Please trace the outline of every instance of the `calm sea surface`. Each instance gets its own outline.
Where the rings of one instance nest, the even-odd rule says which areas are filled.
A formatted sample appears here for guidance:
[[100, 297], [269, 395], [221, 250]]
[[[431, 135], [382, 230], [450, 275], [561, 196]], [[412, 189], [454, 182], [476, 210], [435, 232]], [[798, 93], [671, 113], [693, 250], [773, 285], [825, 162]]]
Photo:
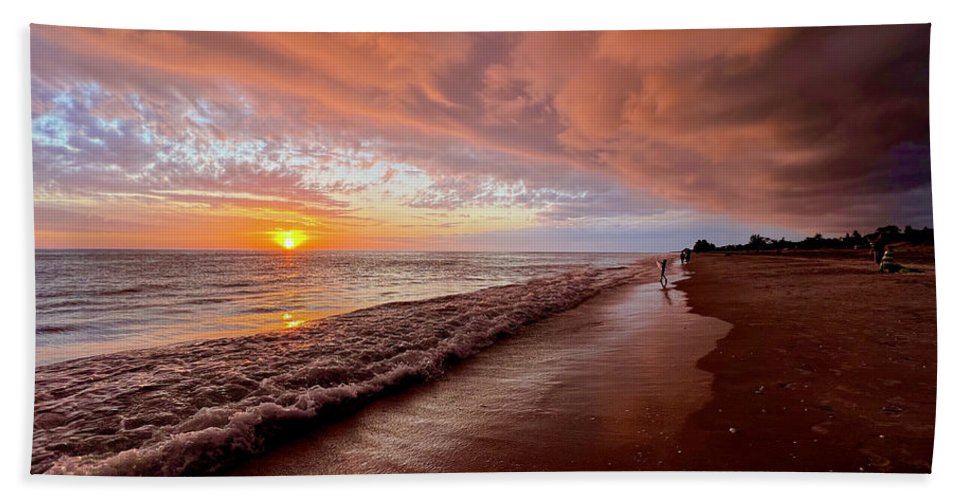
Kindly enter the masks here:
[[642, 254], [503, 253], [241, 252], [191, 251], [38, 251], [36, 255], [37, 362], [41, 365], [84, 356], [168, 344], [181, 341], [279, 331], [300, 326], [307, 321], [383, 303], [426, 299], [553, 275], [583, 266], [608, 267], [627, 265], [641, 258]]

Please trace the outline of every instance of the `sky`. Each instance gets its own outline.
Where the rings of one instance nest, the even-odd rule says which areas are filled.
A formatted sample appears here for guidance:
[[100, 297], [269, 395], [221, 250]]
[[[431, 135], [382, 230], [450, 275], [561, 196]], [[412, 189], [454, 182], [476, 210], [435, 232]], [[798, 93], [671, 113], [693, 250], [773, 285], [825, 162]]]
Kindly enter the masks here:
[[699, 238], [719, 244], [745, 242], [752, 233], [795, 239], [818, 233], [836, 235], [888, 225], [932, 226], [928, 106], [929, 25], [662, 31], [422, 33], [266, 33], [109, 30], [32, 25], [31, 70], [35, 228], [37, 248], [165, 248], [276, 249], [286, 240], [302, 249], [505, 251], [665, 251], [692, 245]]

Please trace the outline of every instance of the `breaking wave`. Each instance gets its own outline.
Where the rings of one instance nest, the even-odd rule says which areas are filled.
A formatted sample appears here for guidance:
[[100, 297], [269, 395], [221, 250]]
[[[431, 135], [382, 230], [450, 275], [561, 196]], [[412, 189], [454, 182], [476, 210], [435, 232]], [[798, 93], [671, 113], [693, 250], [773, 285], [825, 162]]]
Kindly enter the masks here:
[[313, 322], [293, 331], [179, 344], [157, 348], [89, 357], [44, 366], [37, 368], [32, 473], [118, 475], [177, 475], [213, 473], [245, 456], [263, 450], [273, 438], [305, 421], [333, 415], [344, 405], [363, 402], [393, 386], [440, 376], [449, 361], [465, 358], [532, 322], [574, 307], [603, 290], [629, 281], [642, 266], [606, 269], [588, 267], [547, 278], [420, 301], [391, 303]]

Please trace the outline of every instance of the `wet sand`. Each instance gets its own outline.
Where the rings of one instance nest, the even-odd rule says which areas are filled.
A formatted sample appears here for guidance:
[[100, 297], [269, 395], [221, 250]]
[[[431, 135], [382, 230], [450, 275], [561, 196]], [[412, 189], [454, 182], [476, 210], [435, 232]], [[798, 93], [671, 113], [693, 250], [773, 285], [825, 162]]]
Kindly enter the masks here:
[[696, 360], [712, 349], [729, 329], [728, 323], [688, 313], [684, 295], [672, 286], [663, 292], [649, 272], [647, 278], [596, 297], [576, 308], [533, 325], [451, 369], [444, 378], [376, 401], [357, 413], [258, 457], [231, 472], [242, 475], [394, 473], [423, 472], [614, 470], [673, 469], [672, 456], [682, 453], [675, 438], [688, 416], [710, 401], [712, 375], [695, 367]]
[[230, 473], [245, 475], [503, 471], [640, 470], [716, 470], [929, 472], [932, 457], [936, 383], [936, 307], [932, 248], [898, 248], [896, 261], [921, 268], [922, 274], [879, 275], [863, 251], [806, 252], [781, 255], [698, 255], [688, 267], [689, 279], [678, 280], [665, 292], [650, 277], [599, 296], [572, 310], [533, 325], [451, 369], [443, 378], [376, 401], [358, 412], [245, 463]]

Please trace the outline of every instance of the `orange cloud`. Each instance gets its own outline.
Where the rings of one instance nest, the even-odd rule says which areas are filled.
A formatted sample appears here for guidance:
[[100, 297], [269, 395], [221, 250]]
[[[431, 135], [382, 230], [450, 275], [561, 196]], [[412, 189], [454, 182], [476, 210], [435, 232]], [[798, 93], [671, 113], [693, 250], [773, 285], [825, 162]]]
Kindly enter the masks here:
[[[433, 199], [432, 187], [459, 178], [462, 200], [489, 200], [488, 181], [568, 195], [545, 199], [536, 214], [558, 214], [576, 220], [618, 215], [606, 206], [610, 198], [630, 216], [683, 208], [804, 230], [842, 230], [891, 222], [921, 224], [931, 221], [927, 89], [929, 25], [723, 30], [495, 33], [240, 33], [112, 30], [32, 26], [36, 177], [42, 189], [87, 193], [168, 191], [167, 202], [296, 213], [329, 221], [348, 220], [373, 202], [406, 208], [409, 201]], [[311, 180], [342, 161], [359, 170], [388, 164], [366, 198], [337, 190], [351, 179], [320, 184]], [[378, 183], [396, 183], [396, 190], [431, 190], [391, 200], [376, 193]], [[416, 185], [400, 170], [410, 167], [431, 179]], [[59, 92], [73, 95], [74, 105], [55, 104]], [[83, 90], [93, 82], [102, 92]], [[223, 193], [243, 193], [230, 201]]]

